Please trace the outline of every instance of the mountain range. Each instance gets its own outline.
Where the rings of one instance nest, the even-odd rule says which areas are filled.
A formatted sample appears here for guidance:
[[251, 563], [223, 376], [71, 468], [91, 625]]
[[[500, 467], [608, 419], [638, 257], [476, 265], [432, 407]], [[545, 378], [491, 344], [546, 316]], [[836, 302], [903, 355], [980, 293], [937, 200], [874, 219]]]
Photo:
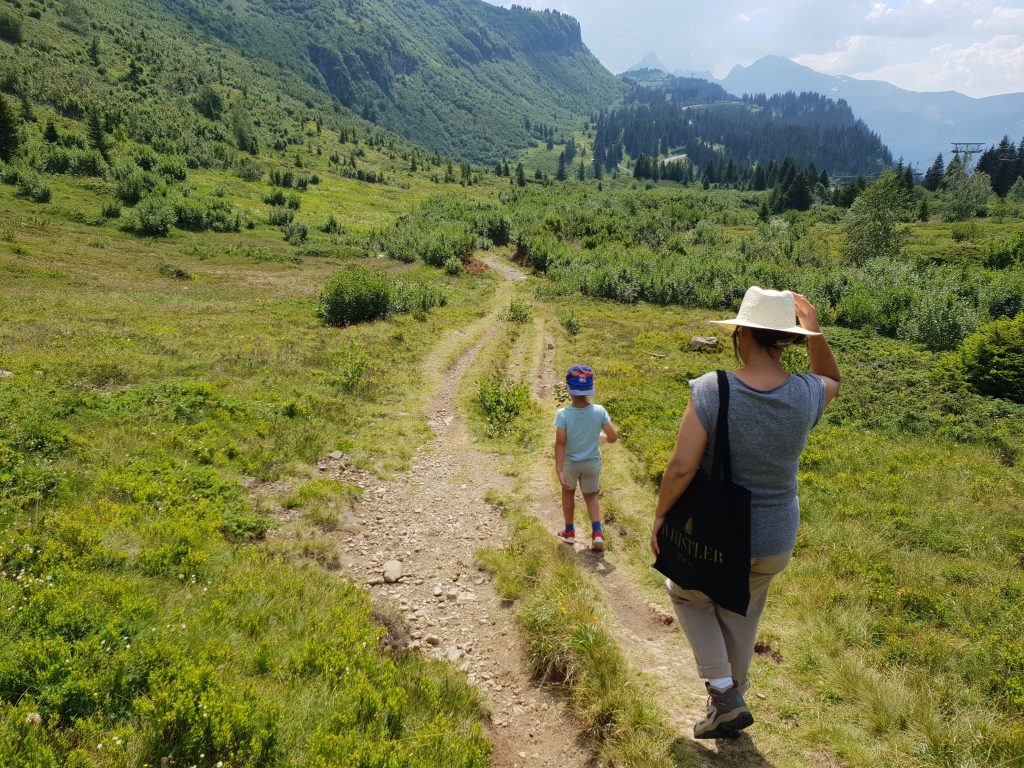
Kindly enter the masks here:
[[[845, 100], [857, 116], [879, 135], [895, 157], [924, 171], [940, 152], [947, 160], [951, 157], [951, 142], [977, 142], [988, 146], [996, 143], [1005, 135], [1015, 138], [1024, 135], [1024, 93], [1015, 93], [979, 98], [972, 98], [956, 91], [918, 92], [903, 89], [886, 82], [823, 74], [781, 56], [764, 56], [748, 66], [735, 66], [725, 78], [703, 77], [737, 95], [762, 93], [769, 95], [788, 92], [815, 92], [836, 100]], [[643, 62], [658, 61], [653, 52], [646, 56]]]

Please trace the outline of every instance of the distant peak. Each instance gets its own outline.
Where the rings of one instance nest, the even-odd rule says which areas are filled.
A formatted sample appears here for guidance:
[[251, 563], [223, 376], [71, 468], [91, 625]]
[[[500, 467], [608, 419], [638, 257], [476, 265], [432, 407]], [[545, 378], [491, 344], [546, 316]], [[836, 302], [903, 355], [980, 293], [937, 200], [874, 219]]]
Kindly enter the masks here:
[[669, 72], [668, 68], [660, 61], [655, 51], [651, 50], [638, 63], [625, 70], [627, 72], [638, 70], [659, 70], [666, 73]]

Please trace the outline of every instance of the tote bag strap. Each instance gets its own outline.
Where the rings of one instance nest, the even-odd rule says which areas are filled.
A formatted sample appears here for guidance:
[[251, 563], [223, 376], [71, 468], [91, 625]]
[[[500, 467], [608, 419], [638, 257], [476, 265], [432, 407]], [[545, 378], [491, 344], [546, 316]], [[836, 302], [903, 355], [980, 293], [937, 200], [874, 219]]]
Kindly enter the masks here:
[[719, 407], [716, 425], [715, 444], [712, 466], [712, 477], [721, 477], [727, 482], [732, 482], [732, 474], [728, 422], [729, 388], [728, 378], [726, 372], [718, 369], [717, 374], [719, 398]]

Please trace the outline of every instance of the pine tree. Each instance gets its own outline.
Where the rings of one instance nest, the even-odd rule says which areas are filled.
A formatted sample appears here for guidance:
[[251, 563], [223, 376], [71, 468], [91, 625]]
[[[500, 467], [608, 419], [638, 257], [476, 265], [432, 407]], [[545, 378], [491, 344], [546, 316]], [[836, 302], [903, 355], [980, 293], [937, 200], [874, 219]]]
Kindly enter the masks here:
[[561, 181], [566, 181], [566, 158], [564, 152], [559, 155], [558, 167], [556, 175], [556, 180]]
[[525, 171], [523, 167], [522, 163], [518, 163], [516, 169], [516, 184], [520, 187], [526, 187], [526, 182]]
[[56, 143], [59, 139], [59, 135], [52, 119], [48, 119], [43, 134], [44, 140], [50, 143]]
[[586, 177], [586, 167], [582, 158], [577, 170], [577, 181], [585, 181]]
[[107, 159], [108, 146], [104, 129], [100, 115], [96, 109], [89, 113], [87, 120], [87, 131], [89, 144], [100, 153], [103, 158]]
[[0, 94], [0, 159], [8, 163], [18, 148], [18, 141], [17, 126], [14, 115], [5, 97]]
[[100, 50], [99, 41], [97, 36], [93, 36], [90, 45], [88, 54], [90, 59], [94, 66], [99, 66], [100, 62]]
[[926, 173], [923, 179], [922, 184], [926, 189], [933, 192], [937, 190], [942, 180], [945, 171], [943, 157], [941, 152], [933, 162]]
[[751, 185], [753, 190], [758, 191], [762, 191], [767, 188], [766, 177], [764, 168], [759, 162], [755, 167], [752, 183]]
[[599, 181], [603, 178], [603, 166], [601, 161], [597, 154], [595, 154], [592, 164], [593, 168], [594, 178]]

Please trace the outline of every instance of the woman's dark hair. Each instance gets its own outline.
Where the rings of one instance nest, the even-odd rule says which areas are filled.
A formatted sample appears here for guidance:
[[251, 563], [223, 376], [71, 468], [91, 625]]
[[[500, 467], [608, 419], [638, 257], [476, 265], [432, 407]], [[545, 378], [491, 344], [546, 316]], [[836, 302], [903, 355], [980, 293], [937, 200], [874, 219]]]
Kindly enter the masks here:
[[[794, 344], [799, 344], [806, 341], [806, 335], [751, 327], [747, 327], [755, 342], [766, 351], [776, 347], [781, 349]], [[739, 328], [735, 328], [733, 335], [733, 347], [736, 358], [740, 361], [738, 342]]]

